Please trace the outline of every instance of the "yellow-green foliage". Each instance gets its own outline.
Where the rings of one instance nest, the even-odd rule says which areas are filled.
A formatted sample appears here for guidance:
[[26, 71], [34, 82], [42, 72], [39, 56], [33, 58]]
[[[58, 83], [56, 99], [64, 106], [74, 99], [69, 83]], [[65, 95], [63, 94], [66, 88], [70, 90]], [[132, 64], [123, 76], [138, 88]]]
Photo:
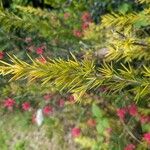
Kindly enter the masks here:
[[150, 1], [148, 0], [138, 0], [139, 3], [150, 3]]
[[[73, 60], [69, 59], [67, 60], [59, 59], [49, 60], [44, 64], [36, 60], [32, 60], [31, 64], [25, 62], [19, 59], [15, 56], [10, 56], [10, 60], [11, 60], [13, 64], [2, 61], [1, 60], [0, 73], [2, 75], [12, 74], [13, 75], [12, 79], [17, 80], [21, 78], [27, 78], [31, 81], [36, 79], [40, 79], [43, 83], [41, 84], [50, 83], [62, 92], [64, 90], [73, 93], [78, 97], [80, 97], [87, 91], [95, 90], [102, 85], [107, 85], [111, 92], [126, 92], [131, 94], [135, 96], [135, 101], [144, 98], [148, 101], [149, 100], [150, 80], [150, 66], [149, 68], [150, 60], [150, 36], [145, 30], [150, 24], [150, 9], [147, 8], [140, 12], [135, 12], [124, 15], [114, 13], [102, 16], [102, 23], [98, 25], [91, 24], [89, 30], [84, 32], [84, 39], [89, 40], [92, 45], [90, 48], [96, 51], [104, 51], [104, 58], [100, 58], [101, 63], [97, 65], [96, 61], [88, 59], [88, 58], [81, 61], [76, 59], [72, 54]], [[15, 23], [20, 26], [22, 25], [23, 21], [19, 18], [14, 17], [15, 21], [9, 16], [14, 14], [9, 14], [5, 13], [1, 13], [0, 19], [4, 19], [5, 24], [11, 20], [11, 24], [6, 26], [6, 28], [10, 28]], [[37, 13], [29, 8], [21, 9], [19, 6], [18, 9], [23, 12], [29, 11], [33, 15], [39, 14], [40, 17], [45, 15], [41, 13], [41, 10], [37, 10]], [[45, 17], [49, 17], [46, 12]], [[24, 25], [28, 27], [28, 23]]]
[[[50, 12], [46, 10], [41, 10], [40, 8], [36, 9], [32, 7], [16, 6], [15, 6], [14, 10], [18, 12], [17, 13], [16, 15], [13, 11], [10, 11], [2, 9], [0, 11], [0, 16], [1, 28], [6, 32], [11, 32], [16, 30], [17, 29], [26, 30], [24, 31], [32, 32], [36, 32], [43, 36], [43, 37], [47, 37], [51, 35], [51, 36], [57, 34], [55, 33], [59, 34], [60, 33], [56, 30], [61, 30], [62, 27], [66, 27], [62, 25], [64, 24], [63, 23], [60, 18], [58, 18], [55, 12]], [[60, 32], [61, 34], [61, 31]]]
[[101, 29], [101, 26], [97, 25], [96, 25], [93, 23], [91, 23], [89, 27], [89, 29], [84, 31], [84, 38], [83, 36], [84, 40], [88, 40], [92, 42], [94, 44], [96, 44], [96, 46], [101, 45], [102, 45], [105, 40], [106, 42], [105, 36], [104, 38], [105, 34], [105, 31]]
[[21, 6], [18, 5], [14, 7], [19, 11], [21, 12], [19, 13], [23, 13], [29, 15], [27, 14], [31, 15], [29, 14], [36, 16], [38, 16], [42, 18], [52, 19], [54, 16], [54, 12], [48, 12], [47, 10], [43, 10], [39, 8], [34, 8], [30, 6], [26, 7], [25, 6]]
[[75, 138], [75, 142], [79, 144], [84, 148], [92, 148], [93, 146], [96, 142], [95, 140], [88, 137], [86, 137], [80, 136], [82, 137]]
[[42, 84], [46, 84], [48, 82], [55, 85], [60, 90], [67, 89], [68, 91], [75, 92], [79, 92], [83, 93], [88, 89], [90, 89], [97, 86], [97, 85], [101, 83], [101, 81], [96, 78], [94, 74], [95, 74], [94, 65], [93, 61], [88, 60], [84, 60], [81, 62], [77, 61], [74, 57], [74, 61], [70, 60], [66, 61], [61, 59], [50, 60], [45, 64], [35, 60], [34, 62], [32, 59], [32, 64], [29, 64], [13, 56], [14, 57], [10, 57], [10, 58], [13, 63], [14, 64], [10, 64], [2, 61], [0, 62], [4, 64], [5, 65], [0, 67], [0, 74], [4, 75], [11, 74], [14, 76], [10, 79], [13, 80], [17, 80], [21, 78], [28, 78], [29, 82], [36, 79], [40, 79], [42, 80]]
[[140, 12], [134, 12], [127, 14], [117, 14], [115, 13], [107, 14], [103, 16], [102, 17], [102, 23], [101, 27], [106, 28], [112, 27], [111, 28], [115, 27], [116, 30], [119, 31], [123, 30], [127, 32], [133, 30], [135, 26], [138, 26], [141, 22], [143, 26], [144, 25], [149, 25], [150, 23], [149, 16], [150, 18], [150, 10], [149, 8], [147, 9], [147, 8], [142, 11]]
[[150, 24], [150, 9], [148, 8], [147, 8], [140, 12], [135, 12], [127, 14], [115, 14], [117, 13], [107, 14], [103, 16], [102, 17], [102, 21], [100, 25], [90, 25], [89, 30], [85, 31], [84, 35], [84, 39], [94, 41], [93, 46], [94, 51], [99, 52], [99, 54], [101, 49], [105, 48], [107, 49], [107, 53], [105, 55], [105, 60], [108, 61], [117, 60], [115, 61], [124, 60], [127, 62], [135, 60], [135, 59], [140, 60], [144, 60], [149, 61], [150, 59], [149, 54], [150, 56], [150, 50], [149, 52], [150, 46], [150, 39], [149, 35], [145, 32], [144, 28], [148, 27]]
[[13, 64], [2, 61], [0, 61], [1, 64], [0, 69], [0, 74], [4, 76], [5, 75], [10, 74], [14, 76], [10, 80], [17, 80], [21, 78], [25, 79], [28, 78], [29, 82], [36, 79], [40, 79], [42, 82], [42, 84], [50, 83], [60, 90], [60, 91], [65, 90], [72, 93], [76, 93], [80, 97], [87, 91], [94, 89], [104, 84], [108, 86], [113, 92], [122, 91], [126, 90], [134, 93], [135, 95], [135, 100], [138, 100], [139, 98], [147, 96], [149, 94], [150, 84], [150, 68], [147, 66], [140, 66], [140, 68], [135, 68], [129, 65], [124, 65], [122, 64], [116, 68], [111, 64], [105, 62], [100, 66], [96, 68], [94, 61], [88, 60], [79, 61], [72, 55], [75, 60], [69, 60], [55, 59], [53, 60], [49, 59], [46, 63], [42, 63], [37, 60], [32, 60], [31, 64], [25, 62], [19, 59], [15, 56], [10, 56], [10, 60], [11, 60]]

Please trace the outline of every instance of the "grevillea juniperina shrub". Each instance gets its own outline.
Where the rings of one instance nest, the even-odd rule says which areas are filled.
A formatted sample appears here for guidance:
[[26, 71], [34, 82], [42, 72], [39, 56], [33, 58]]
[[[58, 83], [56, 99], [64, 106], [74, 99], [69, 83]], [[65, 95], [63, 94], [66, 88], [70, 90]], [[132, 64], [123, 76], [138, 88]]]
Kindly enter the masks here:
[[[150, 146], [150, 113], [149, 108], [150, 92], [150, 70], [149, 66], [150, 62], [150, 34], [149, 30], [150, 20], [150, 2], [147, 0], [138, 0], [132, 4], [125, 2], [118, 8], [110, 12], [105, 14], [101, 16], [99, 24], [96, 24], [91, 11], [84, 9], [76, 13], [72, 12], [69, 7], [64, 9], [64, 12], [43, 10], [38, 8], [14, 5], [15, 10], [1, 10], [0, 20], [4, 22], [0, 28], [8, 34], [19, 35], [18, 30], [22, 36], [27, 34], [31, 35], [23, 39], [23, 43], [15, 46], [17, 50], [21, 47], [28, 49], [21, 56], [17, 53], [10, 52], [6, 50], [9, 53], [0, 52], [0, 73], [4, 87], [1, 87], [1, 110], [3, 114], [15, 116], [23, 114], [22, 120], [26, 120], [26, 127], [32, 126], [36, 127], [40, 130], [42, 127], [46, 130], [46, 134], [50, 141], [56, 135], [61, 146], [65, 149], [73, 149], [112, 150], [147, 150]], [[73, 143], [71, 148], [65, 144], [72, 141]], [[40, 43], [36, 41], [37, 37], [42, 39]], [[59, 58], [55, 52], [59, 49]], [[63, 49], [67, 49], [67, 53], [63, 53]], [[77, 4], [72, 10], [77, 10]], [[59, 6], [56, 2], [52, 6]], [[39, 26], [33, 26], [38, 22]], [[7, 21], [9, 25], [4, 26]], [[52, 47], [54, 50], [47, 50]], [[38, 36], [34, 37], [34, 32]]]

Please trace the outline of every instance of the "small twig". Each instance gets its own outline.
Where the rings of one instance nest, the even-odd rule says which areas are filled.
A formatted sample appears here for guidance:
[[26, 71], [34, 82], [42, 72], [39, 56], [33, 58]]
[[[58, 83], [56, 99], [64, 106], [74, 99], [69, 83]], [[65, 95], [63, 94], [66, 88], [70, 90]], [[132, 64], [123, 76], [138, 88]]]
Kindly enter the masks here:
[[142, 142], [135, 137], [137, 136], [134, 136], [134, 135], [129, 129], [124, 122], [125, 121], [121, 121], [124, 127], [124, 128], [131, 137], [139, 143], [142, 144]]

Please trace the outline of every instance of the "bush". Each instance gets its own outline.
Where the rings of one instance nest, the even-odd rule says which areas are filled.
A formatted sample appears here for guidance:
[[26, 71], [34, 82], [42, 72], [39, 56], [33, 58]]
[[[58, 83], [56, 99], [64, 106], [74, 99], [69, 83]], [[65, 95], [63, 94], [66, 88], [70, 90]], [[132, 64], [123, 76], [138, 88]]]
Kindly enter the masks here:
[[[150, 72], [149, 63], [150, 59], [149, 54], [149, 30], [150, 20], [149, 22], [150, 13], [149, 9], [150, 3], [146, 0], [138, 0], [140, 3], [132, 2], [113, 1], [109, 4], [110, 1], [99, 2], [91, 1], [92, 6], [98, 3], [103, 4], [105, 11], [101, 13], [100, 23], [98, 25], [96, 16], [90, 6], [83, 1], [77, 4], [77, 1], [71, 2], [67, 5], [66, 1], [61, 1], [58, 2], [54, 1], [46, 1], [42, 8], [48, 5], [52, 7], [51, 11], [46, 9], [34, 8], [31, 6], [25, 6], [22, 2], [22, 6], [18, 6], [16, 2], [12, 3], [9, 9], [1, 9], [0, 21], [2, 22], [1, 27], [2, 41], [8, 41], [8, 44], [4, 44], [4, 51], [0, 53], [0, 75], [8, 77], [5, 79], [1, 79], [3, 86], [1, 86], [1, 114], [8, 116], [16, 116], [16, 120], [21, 126], [26, 128], [38, 126], [39, 130], [44, 129], [45, 136], [52, 141], [54, 140], [56, 145], [64, 149], [94, 149], [92, 150], [109, 149], [114, 150], [118, 149], [123, 150], [144, 150], [149, 149], [150, 139], [150, 115], [149, 106]], [[20, 141], [15, 145], [16, 149], [28, 145], [28, 141]], [[11, 47], [15, 48], [15, 51], [11, 51]], [[27, 51], [20, 51], [21, 47]], [[8, 138], [1, 138], [5, 142]], [[6, 57], [5, 52], [10, 52]], [[10, 80], [9, 85], [6, 80]], [[8, 37], [5, 37], [5, 32]]]

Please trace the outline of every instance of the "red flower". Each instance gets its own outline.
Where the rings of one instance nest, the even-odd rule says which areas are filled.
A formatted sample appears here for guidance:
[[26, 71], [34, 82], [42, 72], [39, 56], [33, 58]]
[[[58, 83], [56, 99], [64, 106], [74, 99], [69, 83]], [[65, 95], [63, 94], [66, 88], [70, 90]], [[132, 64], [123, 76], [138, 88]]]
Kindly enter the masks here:
[[117, 113], [118, 117], [122, 120], [124, 120], [124, 118], [126, 114], [127, 113], [126, 108], [119, 108], [118, 110], [117, 108]]
[[75, 138], [80, 136], [81, 132], [80, 128], [74, 127], [73, 129], [72, 127], [71, 134], [74, 139]]
[[82, 24], [82, 30], [85, 30], [89, 28], [89, 23], [86, 22]]
[[64, 12], [64, 19], [67, 20], [70, 16], [70, 14], [66, 12], [65, 14]]
[[42, 97], [46, 100], [50, 100], [52, 97], [52, 95], [50, 94], [46, 94]]
[[149, 133], [145, 133], [143, 137], [144, 140], [149, 144], [150, 144], [150, 131]]
[[0, 59], [3, 59], [4, 57], [4, 52], [0, 52]]
[[31, 107], [29, 102], [24, 102], [22, 105], [22, 109], [26, 111], [28, 111]]
[[43, 47], [40, 47], [36, 49], [36, 53], [40, 55], [44, 54], [42, 53], [44, 52]]
[[91, 16], [89, 12], [85, 12], [83, 13], [81, 18], [83, 22], [92, 22], [92, 20]]
[[52, 114], [53, 110], [54, 109], [50, 106], [46, 106], [43, 108], [43, 112], [45, 115], [49, 115]]
[[141, 117], [140, 115], [140, 120], [142, 124], [144, 124], [150, 122], [150, 116], [142, 115]]
[[131, 144], [129, 144], [123, 149], [126, 150], [134, 150], [135, 149], [135, 145]]
[[10, 98], [9, 98], [5, 100], [4, 103], [4, 107], [9, 108], [7, 109], [12, 109], [15, 104], [16, 103], [14, 99]]
[[68, 101], [71, 103], [74, 103], [75, 101], [75, 99], [73, 95], [71, 95], [68, 97]]
[[73, 30], [73, 35], [79, 38], [83, 37], [82, 36], [82, 32], [79, 30]]
[[91, 128], [92, 127], [96, 126], [96, 121], [94, 119], [90, 118], [87, 122], [87, 126], [88, 124]]
[[43, 57], [41, 57], [37, 59], [38, 61], [44, 64], [47, 62], [45, 58]]
[[60, 107], [64, 107], [65, 102], [64, 99], [60, 99], [58, 102], [58, 104]]
[[136, 116], [138, 112], [137, 106], [134, 104], [132, 104], [128, 106], [129, 114], [132, 116]]

